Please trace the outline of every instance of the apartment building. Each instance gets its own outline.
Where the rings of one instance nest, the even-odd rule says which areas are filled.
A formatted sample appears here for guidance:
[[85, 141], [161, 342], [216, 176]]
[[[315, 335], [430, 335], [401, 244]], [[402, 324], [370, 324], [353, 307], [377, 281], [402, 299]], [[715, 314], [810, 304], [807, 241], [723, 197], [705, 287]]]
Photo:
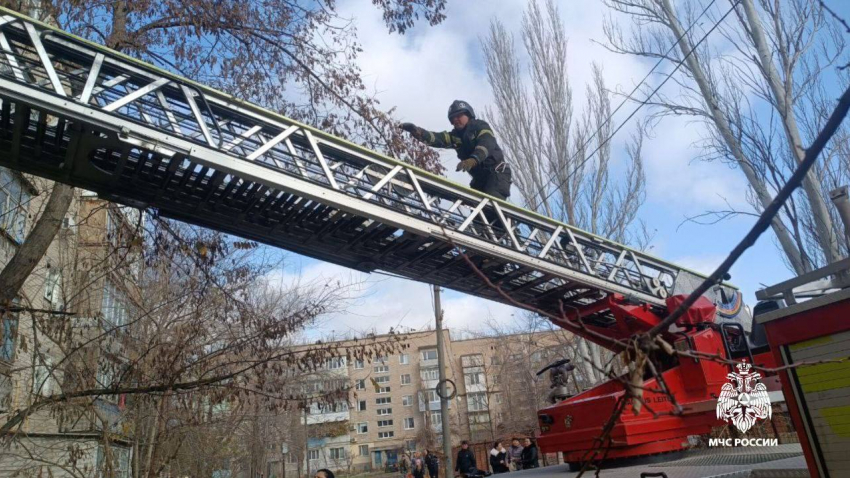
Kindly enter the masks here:
[[[90, 378], [102, 387], [111, 380], [107, 377], [117, 369], [99, 362], [107, 360], [102, 352], [94, 349], [69, 359], [62, 351], [74, 350], [89, 337], [103, 332], [103, 319], [112, 323], [127, 319], [134, 285], [106, 271], [94, 272], [98, 260], [107, 260], [109, 244], [133, 218], [126, 216], [128, 212], [86, 193], [77, 190], [59, 231], [44, 256], [27, 279], [14, 304], [24, 310], [3, 314], [0, 347], [0, 425], [5, 424], [15, 411], [24, 409], [39, 397], [49, 397], [79, 385], [80, 371], [86, 368], [99, 371]], [[0, 454], [0, 474], [70, 476], [64, 469], [95, 473], [102, 465], [107, 453], [101, 445], [104, 427], [108, 428], [116, 440], [108, 452], [116, 464], [116, 476], [129, 476], [130, 458], [129, 436], [132, 432], [122, 420], [122, 403], [117, 399], [97, 399], [94, 409], [84, 410], [44, 408], [28, 415], [14, 431], [21, 432], [10, 448]], [[4, 267], [27, 237], [50, 195], [51, 183], [0, 168], [0, 268]], [[119, 359], [121, 354], [111, 352], [109, 360]]]
[[[571, 355], [573, 335], [564, 332], [553, 331], [453, 341], [447, 329], [444, 338], [447, 359], [446, 377], [453, 382], [456, 393], [449, 403], [449, 417], [443, 417], [440, 410], [440, 401], [435, 389], [439, 380], [436, 331], [409, 332], [402, 340], [408, 345], [402, 352], [366, 360], [346, 361], [343, 356], [331, 361], [325, 371], [335, 371], [335, 376], [349, 381], [350, 392], [348, 403], [339, 402], [332, 406], [314, 406], [304, 418], [308, 435], [305, 462], [298, 465], [298, 454], [289, 443], [282, 447], [288, 450], [286, 477], [293, 477], [322, 468], [354, 472], [385, 469], [396, 464], [406, 452], [428, 448], [441, 449], [443, 419], [450, 421], [454, 446], [464, 439], [479, 442], [519, 435], [530, 435], [536, 431], [536, 410], [545, 403], [549, 385], [547, 376], [538, 379], [534, 373], [549, 361]], [[324, 435], [317, 424], [339, 423], [333, 436]], [[269, 466], [270, 476], [277, 476], [278, 462]], [[323, 345], [330, 347], [344, 346], [346, 341]]]

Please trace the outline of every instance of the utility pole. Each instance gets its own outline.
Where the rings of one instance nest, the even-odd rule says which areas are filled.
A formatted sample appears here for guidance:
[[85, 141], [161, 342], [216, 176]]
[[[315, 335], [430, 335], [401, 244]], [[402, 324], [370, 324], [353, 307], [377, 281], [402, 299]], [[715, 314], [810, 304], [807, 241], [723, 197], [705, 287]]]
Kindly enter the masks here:
[[451, 434], [449, 423], [448, 403], [445, 368], [446, 364], [442, 323], [443, 315], [440, 298], [440, 290], [439, 286], [433, 285], [434, 297], [434, 301], [437, 341], [439, 377], [439, 389], [442, 429], [444, 461], [444, 477], [448, 478], [453, 476]]

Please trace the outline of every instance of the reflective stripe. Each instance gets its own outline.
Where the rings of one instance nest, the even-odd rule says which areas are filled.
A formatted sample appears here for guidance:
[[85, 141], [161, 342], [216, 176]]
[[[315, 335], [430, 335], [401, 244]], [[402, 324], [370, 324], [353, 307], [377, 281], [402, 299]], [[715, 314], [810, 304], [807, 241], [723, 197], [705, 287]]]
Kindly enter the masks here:
[[433, 144], [436, 140], [435, 135], [432, 133], [434, 132], [427, 131], [429, 138], [428, 142], [431, 144]]
[[482, 159], [487, 157], [489, 153], [488, 149], [485, 147], [481, 145], [480, 145], [476, 147], [474, 151], [479, 149], [483, 150], [484, 155]]
[[486, 133], [487, 134], [491, 134], [489, 135], [494, 136], [493, 132], [492, 131], [488, 129], [483, 129], [485, 130], [481, 130], [476, 137], [477, 140], [479, 138]]
[[443, 135], [443, 139], [445, 143], [447, 146], [453, 144], [452, 139], [451, 141], [451, 136], [448, 132], [444, 132]]

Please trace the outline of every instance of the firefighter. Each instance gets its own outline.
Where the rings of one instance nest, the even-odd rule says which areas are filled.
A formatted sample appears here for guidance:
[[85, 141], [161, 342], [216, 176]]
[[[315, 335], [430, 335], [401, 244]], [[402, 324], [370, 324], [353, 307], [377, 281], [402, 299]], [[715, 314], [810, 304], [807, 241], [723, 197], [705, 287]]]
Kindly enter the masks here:
[[401, 129], [408, 132], [415, 138], [430, 146], [438, 148], [455, 149], [459, 160], [456, 170], [469, 173], [472, 177], [470, 188], [504, 200], [508, 199], [512, 182], [511, 171], [488, 123], [476, 118], [473, 108], [465, 101], [455, 100], [449, 107], [448, 118], [454, 129], [447, 132], [430, 132], [411, 123], [402, 123]]

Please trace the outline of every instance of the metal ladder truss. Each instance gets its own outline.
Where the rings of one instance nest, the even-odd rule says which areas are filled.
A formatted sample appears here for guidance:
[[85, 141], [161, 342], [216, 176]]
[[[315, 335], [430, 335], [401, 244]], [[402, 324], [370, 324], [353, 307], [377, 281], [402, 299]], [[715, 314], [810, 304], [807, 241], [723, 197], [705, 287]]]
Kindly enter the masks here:
[[[674, 265], [484, 195], [125, 56], [4, 9], [0, 13], [0, 165], [97, 192], [100, 196], [134, 207], [155, 207], [163, 215], [269, 244], [362, 271], [379, 270], [502, 302], [506, 301], [476, 275], [458, 253], [465, 250], [491, 280], [519, 302], [556, 311], [561, 300], [569, 307], [584, 307], [614, 292], [641, 302], [661, 306], [669, 294], [686, 292], [703, 278]], [[599, 325], [610, 325], [610, 317], [597, 313]]]

